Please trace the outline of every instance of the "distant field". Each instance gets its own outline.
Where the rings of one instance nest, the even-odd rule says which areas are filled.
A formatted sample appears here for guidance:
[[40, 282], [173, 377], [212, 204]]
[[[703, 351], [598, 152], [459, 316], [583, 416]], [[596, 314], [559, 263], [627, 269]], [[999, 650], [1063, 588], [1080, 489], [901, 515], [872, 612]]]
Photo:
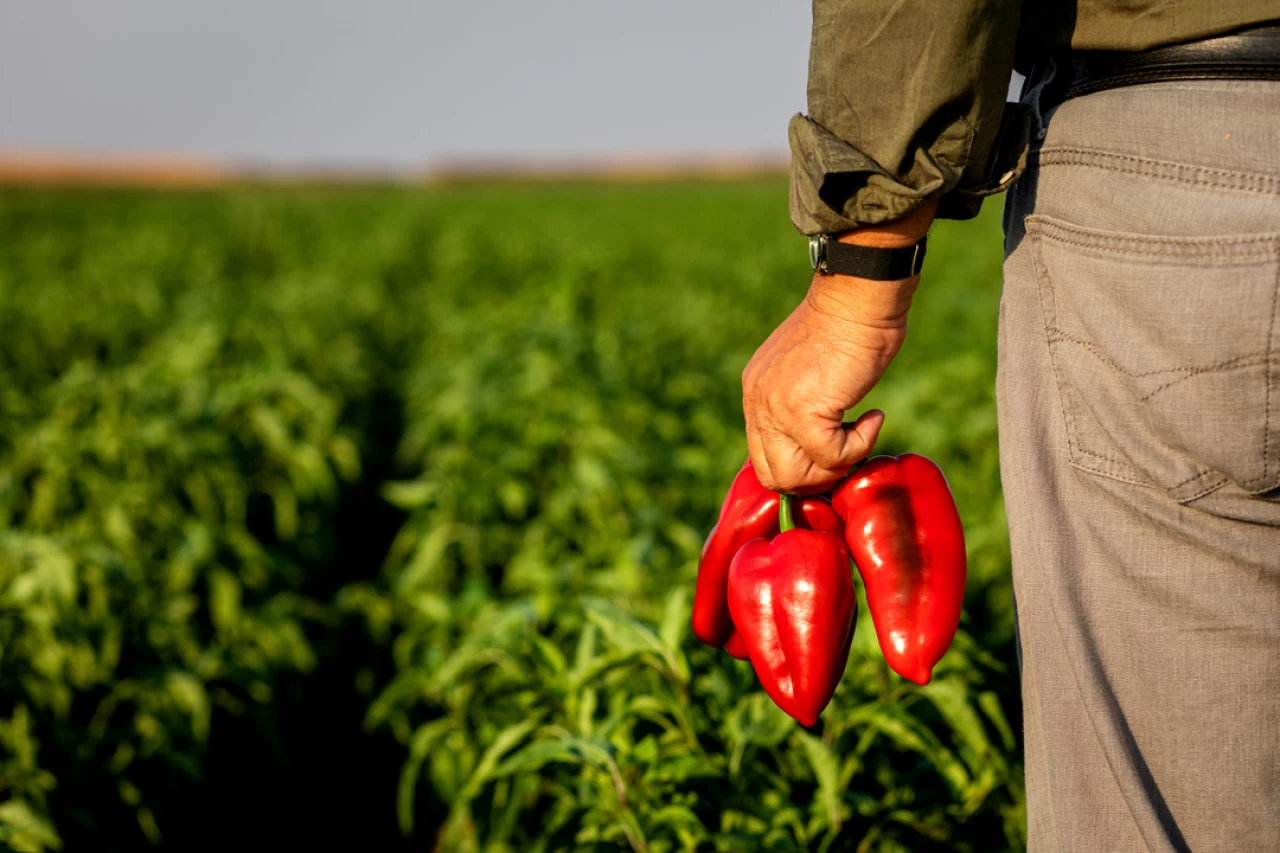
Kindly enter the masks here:
[[1000, 253], [998, 202], [974, 222], [938, 224], [906, 347], [869, 403], [887, 410], [882, 452], [922, 451], [941, 463], [957, 495], [969, 542], [971, 579], [962, 633], [930, 687], [909, 686], [885, 668], [864, 611], [844, 682], [820, 724], [806, 731], [772, 708], [746, 665], [698, 645], [686, 630], [696, 559], [726, 487], [744, 457], [738, 376], [754, 348], [802, 296], [808, 277], [804, 244], [787, 223], [785, 182], [476, 185], [438, 188], [234, 188], [174, 191], [0, 190], [0, 842], [19, 850], [341, 845], [351, 849], [528, 850], [1010, 850], [1024, 845], [1009, 555], [998, 475], [993, 392]]

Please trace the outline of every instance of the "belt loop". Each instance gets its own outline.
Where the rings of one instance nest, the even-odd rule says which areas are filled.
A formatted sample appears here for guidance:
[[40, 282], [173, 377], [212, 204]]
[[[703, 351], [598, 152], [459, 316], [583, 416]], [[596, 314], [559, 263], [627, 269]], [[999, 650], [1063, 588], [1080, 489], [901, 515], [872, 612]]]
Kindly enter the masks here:
[[1053, 56], [1046, 56], [1035, 63], [1024, 83], [1020, 102], [1030, 108], [1031, 125], [1031, 140], [1033, 145], [1042, 142], [1047, 132], [1048, 114], [1063, 101], [1062, 96], [1067, 81], [1063, 72], [1065, 64], [1061, 58]]

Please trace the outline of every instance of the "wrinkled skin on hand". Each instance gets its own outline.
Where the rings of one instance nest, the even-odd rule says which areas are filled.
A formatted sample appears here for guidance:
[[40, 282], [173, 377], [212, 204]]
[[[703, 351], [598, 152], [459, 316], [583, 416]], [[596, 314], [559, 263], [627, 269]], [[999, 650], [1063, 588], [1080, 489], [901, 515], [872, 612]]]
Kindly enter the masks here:
[[[822, 493], [872, 451], [884, 416], [878, 411], [865, 412], [852, 424], [843, 423], [846, 411], [854, 408], [877, 382], [904, 342], [907, 315], [920, 276], [892, 282], [874, 281], [841, 275], [814, 275], [806, 298], [759, 348], [743, 372], [743, 401], [749, 454], [762, 483], [770, 489], [799, 494]], [[837, 235], [841, 243], [892, 249], [915, 245], [928, 231], [937, 211], [937, 199], [929, 199], [901, 218]]]
[[769, 488], [802, 494], [822, 493], [872, 451], [885, 415], [877, 410], [868, 411], [851, 424], [844, 423], [845, 412], [855, 407], [878, 381], [905, 339], [907, 311], [917, 278], [898, 283], [866, 282], [841, 276], [816, 276], [807, 297], [758, 349], [743, 373], [744, 409], [748, 449], [762, 483]]

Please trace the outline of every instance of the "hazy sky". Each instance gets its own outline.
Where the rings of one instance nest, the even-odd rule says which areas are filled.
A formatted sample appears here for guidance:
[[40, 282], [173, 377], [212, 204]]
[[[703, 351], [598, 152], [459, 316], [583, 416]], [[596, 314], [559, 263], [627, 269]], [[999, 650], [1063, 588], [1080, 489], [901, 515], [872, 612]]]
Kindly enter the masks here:
[[557, 157], [734, 152], [785, 153], [787, 119], [803, 108], [810, 16], [808, 3], [767, 0], [425, 0], [61, 0], [0, 0], [0, 147], [174, 152], [212, 155], [257, 163], [413, 167], [439, 159], [522, 156]]

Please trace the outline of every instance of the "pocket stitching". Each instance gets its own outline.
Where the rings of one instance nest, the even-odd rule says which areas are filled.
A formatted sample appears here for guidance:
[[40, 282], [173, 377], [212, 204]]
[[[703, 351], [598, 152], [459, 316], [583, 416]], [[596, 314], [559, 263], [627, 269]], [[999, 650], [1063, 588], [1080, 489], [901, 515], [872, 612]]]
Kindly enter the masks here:
[[[1054, 386], [1057, 393], [1068, 447], [1070, 464], [1081, 469], [1137, 485], [1155, 486], [1137, 478], [1137, 471], [1126, 463], [1084, 449], [1077, 441], [1075, 423], [1065, 404], [1063, 388], [1065, 380], [1055, 359], [1049, 357], [1050, 366], [1055, 376]], [[1032, 240], [1032, 257], [1036, 272], [1042, 314], [1048, 305], [1053, 314], [1053, 319], [1043, 322], [1047, 350], [1052, 351], [1051, 327], [1056, 330], [1056, 296], [1050, 287], [1046, 293], [1046, 283], [1048, 272], [1043, 260], [1039, 240]], [[1080, 458], [1085, 455], [1108, 462], [1115, 468], [1087, 464]], [[1023, 223], [1032, 235], [1038, 235], [1037, 224], [1029, 217]]]
[[[1050, 355], [1049, 360], [1050, 366], [1055, 376], [1055, 388], [1058, 398], [1072, 464], [1076, 464], [1076, 447], [1073, 421], [1068, 417], [1063, 394], [1063, 380], [1056, 361], [1051, 357], [1052, 343], [1050, 336], [1050, 327], [1056, 327], [1056, 297], [1051, 289], [1047, 292], [1048, 300], [1046, 302], [1046, 284], [1047, 270], [1044, 264], [1039, 241], [1032, 239], [1032, 258], [1035, 270], [1042, 316], [1048, 305], [1053, 315], [1051, 319], [1046, 318], [1043, 324], [1047, 351]], [[1027, 217], [1024, 221], [1024, 226], [1029, 233], [1036, 234], [1038, 222], [1034, 221], [1034, 217]]]
[[[1237, 367], [1250, 366], [1264, 362], [1269, 356], [1271, 350], [1260, 350], [1234, 357], [1223, 362], [1205, 366], [1191, 365], [1148, 371], [1136, 372], [1130, 371], [1098, 352], [1097, 346], [1091, 342], [1068, 334], [1059, 327], [1046, 325], [1048, 330], [1054, 334], [1049, 343], [1073, 343], [1090, 352], [1095, 358], [1123, 375], [1135, 378], [1141, 378], [1170, 373], [1186, 373], [1193, 375]], [[1235, 364], [1246, 359], [1257, 359], [1246, 364]], [[1180, 377], [1176, 382], [1189, 377]]]
[[[1094, 149], [1064, 146], [1054, 146], [1040, 149], [1038, 160], [1041, 165], [1078, 165], [1129, 174], [1142, 175], [1191, 185], [1258, 193], [1271, 195], [1280, 190], [1280, 180], [1268, 175], [1191, 165], [1115, 153]], [[1220, 180], [1180, 176], [1187, 173], [1216, 177]], [[1096, 161], [1108, 160], [1134, 164], [1128, 167]]]
[[[1171, 387], [1194, 377], [1212, 373], [1227, 372], [1268, 363], [1269, 359], [1269, 350], [1244, 355], [1218, 364], [1200, 368], [1179, 368], [1178, 371], [1188, 371], [1187, 375], [1171, 380], [1139, 398], [1139, 402], [1147, 402], [1159, 393]], [[1266, 444], [1264, 439], [1264, 454]]]
[[[1050, 356], [1049, 361], [1053, 372], [1068, 445], [1070, 464], [1080, 469], [1128, 483], [1171, 493], [1206, 477], [1211, 477], [1199, 491], [1176, 498], [1181, 502], [1189, 502], [1212, 492], [1229, 482], [1229, 477], [1203, 467], [1193, 460], [1186, 460], [1198, 473], [1167, 488], [1138, 477], [1139, 472], [1129, 463], [1087, 450], [1079, 445], [1073, 418], [1068, 413], [1063, 392], [1065, 381], [1056, 360]], [[1162, 373], [1195, 370], [1192, 366], [1133, 374], [1096, 352], [1096, 345], [1064, 334], [1057, 324], [1056, 295], [1050, 287], [1046, 295], [1047, 267], [1043, 261], [1041, 240], [1032, 239], [1032, 261], [1035, 269], [1042, 313], [1051, 305], [1052, 319], [1042, 318], [1047, 349], [1051, 354], [1054, 343], [1070, 342], [1082, 344], [1095, 358], [1123, 375], [1136, 376], [1156, 375]], [[1024, 226], [1030, 235], [1071, 243], [1046, 232], [1051, 229], [1072, 230], [1043, 217], [1029, 216], [1024, 219]], [[1268, 480], [1270, 467], [1269, 437], [1271, 376], [1268, 372], [1264, 408], [1264, 481]], [[1277, 268], [1277, 287], [1273, 293], [1273, 308], [1264, 363], [1270, 362], [1277, 309], [1280, 305], [1280, 264]], [[1221, 240], [1222, 245], [1258, 242], [1265, 242], [1269, 250], [1267, 257], [1274, 259], [1280, 254], [1280, 244], [1273, 235], [1268, 237]], [[1089, 456], [1109, 463], [1117, 469], [1086, 464], [1081, 456]], [[1176, 254], [1168, 251], [1147, 253], [1167, 256]], [[1250, 353], [1230, 361], [1253, 357], [1258, 353]], [[1050, 335], [1051, 331], [1060, 335], [1056, 340]], [[1087, 249], [1093, 244], [1077, 243]], [[1204, 245], [1211, 245], [1217, 242], [1204, 241]], [[1089, 233], [1081, 229], [1075, 233]]]
[[[1026, 229], [1029, 233], [1098, 254], [1132, 254], [1171, 258], [1181, 262], [1204, 260], [1219, 263], [1225, 258], [1236, 262], [1230, 265], [1247, 265], [1273, 261], [1276, 255], [1277, 235], [1273, 234], [1213, 238], [1145, 236], [1108, 233], [1073, 226], [1042, 216], [1032, 215], [1025, 219]], [[1247, 247], [1254, 244], [1258, 247], [1253, 251], [1243, 251], [1238, 247]], [[1072, 239], [1064, 234], [1086, 239]]]

